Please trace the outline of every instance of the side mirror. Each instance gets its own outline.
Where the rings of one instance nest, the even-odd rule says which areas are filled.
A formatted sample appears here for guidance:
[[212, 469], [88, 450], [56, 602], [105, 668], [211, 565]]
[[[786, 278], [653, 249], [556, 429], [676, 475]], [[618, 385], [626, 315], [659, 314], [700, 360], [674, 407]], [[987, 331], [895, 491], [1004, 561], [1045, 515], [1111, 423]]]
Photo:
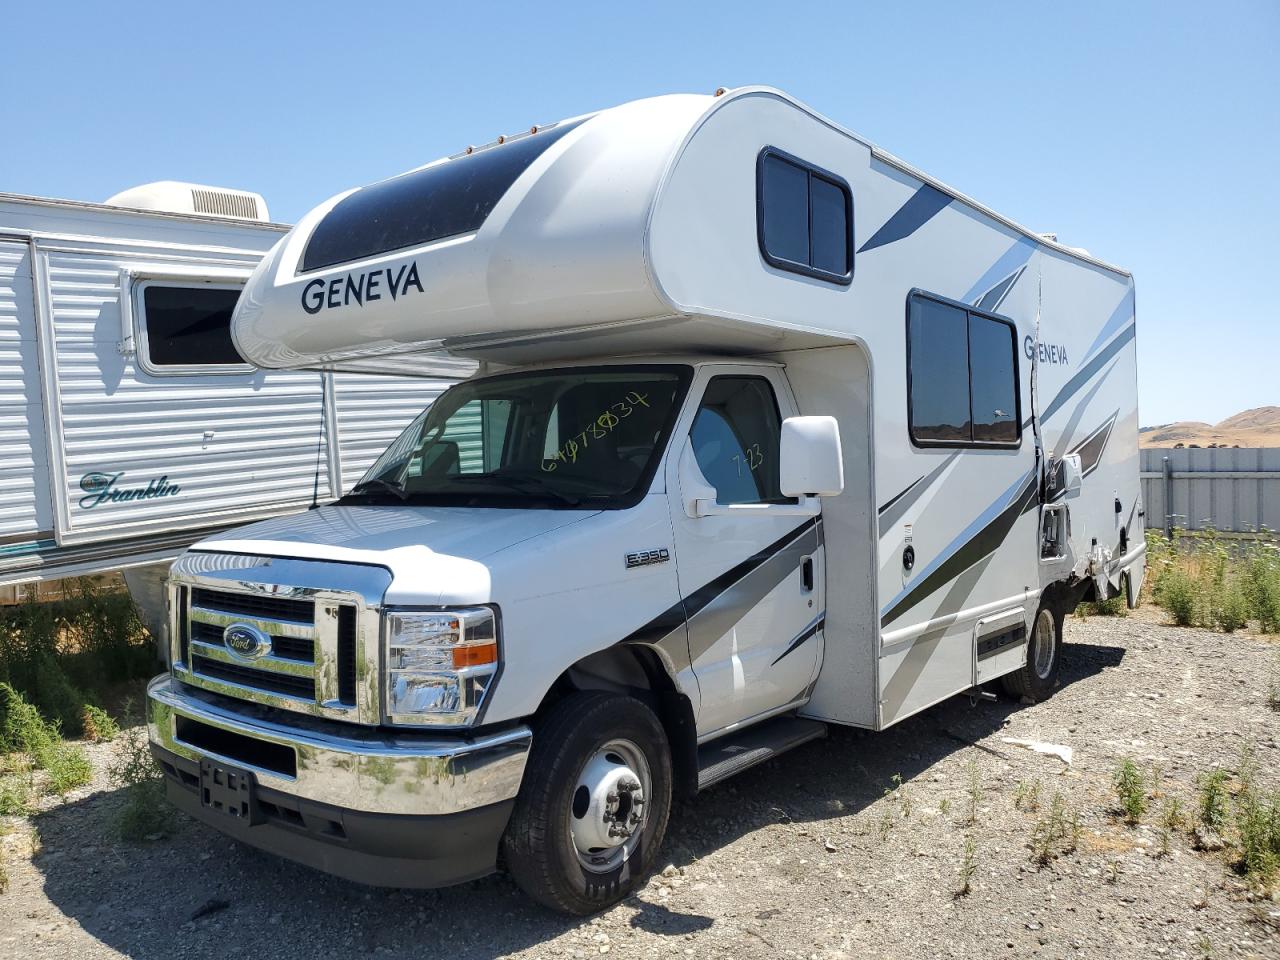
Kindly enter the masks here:
[[837, 419], [829, 416], [798, 416], [784, 419], [781, 429], [780, 454], [780, 485], [782, 494], [787, 497], [838, 496], [844, 489], [842, 449]]
[[1064, 492], [1066, 496], [1076, 495], [1080, 492], [1082, 481], [1082, 473], [1080, 456], [1076, 453], [1062, 457], [1062, 475]]

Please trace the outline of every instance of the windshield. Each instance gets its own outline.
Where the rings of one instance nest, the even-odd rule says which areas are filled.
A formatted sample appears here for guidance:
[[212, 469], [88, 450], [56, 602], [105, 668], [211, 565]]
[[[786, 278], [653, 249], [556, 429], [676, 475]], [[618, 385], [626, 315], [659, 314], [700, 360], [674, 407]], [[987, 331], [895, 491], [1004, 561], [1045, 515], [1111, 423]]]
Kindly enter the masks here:
[[691, 374], [690, 367], [674, 366], [615, 366], [538, 371], [498, 376], [462, 383], [447, 390], [390, 445], [343, 501], [389, 498], [420, 503], [494, 506], [616, 508], [635, 504], [647, 491]]

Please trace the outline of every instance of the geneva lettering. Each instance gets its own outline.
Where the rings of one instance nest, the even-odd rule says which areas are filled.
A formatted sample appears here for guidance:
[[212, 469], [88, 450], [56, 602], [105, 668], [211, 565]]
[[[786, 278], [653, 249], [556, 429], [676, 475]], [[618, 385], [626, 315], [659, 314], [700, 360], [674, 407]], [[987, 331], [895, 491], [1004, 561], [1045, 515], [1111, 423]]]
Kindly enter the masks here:
[[1029, 334], [1024, 340], [1024, 354], [1029, 359], [1038, 359], [1040, 363], [1060, 365], [1065, 365], [1069, 363], [1068, 357], [1065, 345], [1057, 344], [1036, 343]]
[[407, 294], [412, 287], [419, 293], [424, 292], [419, 276], [417, 265], [415, 261], [397, 268], [382, 268], [331, 279], [327, 281], [319, 278], [309, 281], [301, 291], [301, 305], [308, 314], [316, 314], [322, 310], [355, 304], [360, 307], [388, 296], [394, 301], [401, 295]]
[[79, 501], [80, 508], [91, 509], [105, 503], [154, 499], [178, 495], [181, 489], [179, 485], [168, 483], [167, 475], [149, 479], [145, 487], [124, 488], [118, 484], [125, 473], [108, 474], [99, 472], [91, 472], [80, 477], [79, 486], [86, 493]]

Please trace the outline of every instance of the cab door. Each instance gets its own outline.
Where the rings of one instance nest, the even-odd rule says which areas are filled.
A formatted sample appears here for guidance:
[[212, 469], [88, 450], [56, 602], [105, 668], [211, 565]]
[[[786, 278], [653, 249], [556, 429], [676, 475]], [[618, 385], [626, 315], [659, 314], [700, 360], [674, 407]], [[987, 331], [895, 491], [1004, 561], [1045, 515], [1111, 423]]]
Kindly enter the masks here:
[[[779, 450], [782, 419], [797, 412], [779, 368], [718, 365], [702, 368], [691, 387], [691, 401], [676, 433], [668, 473], [677, 573], [688, 624], [691, 661], [702, 696], [697, 731], [702, 736], [796, 703], [807, 696], [820, 661], [824, 577], [820, 517], [802, 515], [795, 501], [781, 496], [779, 484]], [[680, 478], [691, 470], [715, 491], [716, 515], [691, 517]]]

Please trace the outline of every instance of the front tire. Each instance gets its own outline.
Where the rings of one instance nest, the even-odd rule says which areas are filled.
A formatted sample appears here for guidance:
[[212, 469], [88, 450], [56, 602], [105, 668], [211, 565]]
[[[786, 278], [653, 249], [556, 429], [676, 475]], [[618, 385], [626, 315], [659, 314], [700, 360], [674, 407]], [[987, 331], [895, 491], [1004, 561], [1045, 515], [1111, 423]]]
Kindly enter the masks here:
[[579, 691], [558, 702], [538, 725], [521, 789], [502, 843], [507, 870], [525, 893], [547, 907], [575, 915], [592, 914], [619, 902], [640, 886], [653, 866], [669, 820], [672, 791], [671, 751], [661, 722], [648, 706], [631, 696]]
[[1026, 666], [1002, 678], [1003, 686], [1008, 694], [1035, 702], [1046, 700], [1058, 686], [1062, 644], [1064, 613], [1051, 605], [1041, 605], [1037, 612], [1028, 641]]

